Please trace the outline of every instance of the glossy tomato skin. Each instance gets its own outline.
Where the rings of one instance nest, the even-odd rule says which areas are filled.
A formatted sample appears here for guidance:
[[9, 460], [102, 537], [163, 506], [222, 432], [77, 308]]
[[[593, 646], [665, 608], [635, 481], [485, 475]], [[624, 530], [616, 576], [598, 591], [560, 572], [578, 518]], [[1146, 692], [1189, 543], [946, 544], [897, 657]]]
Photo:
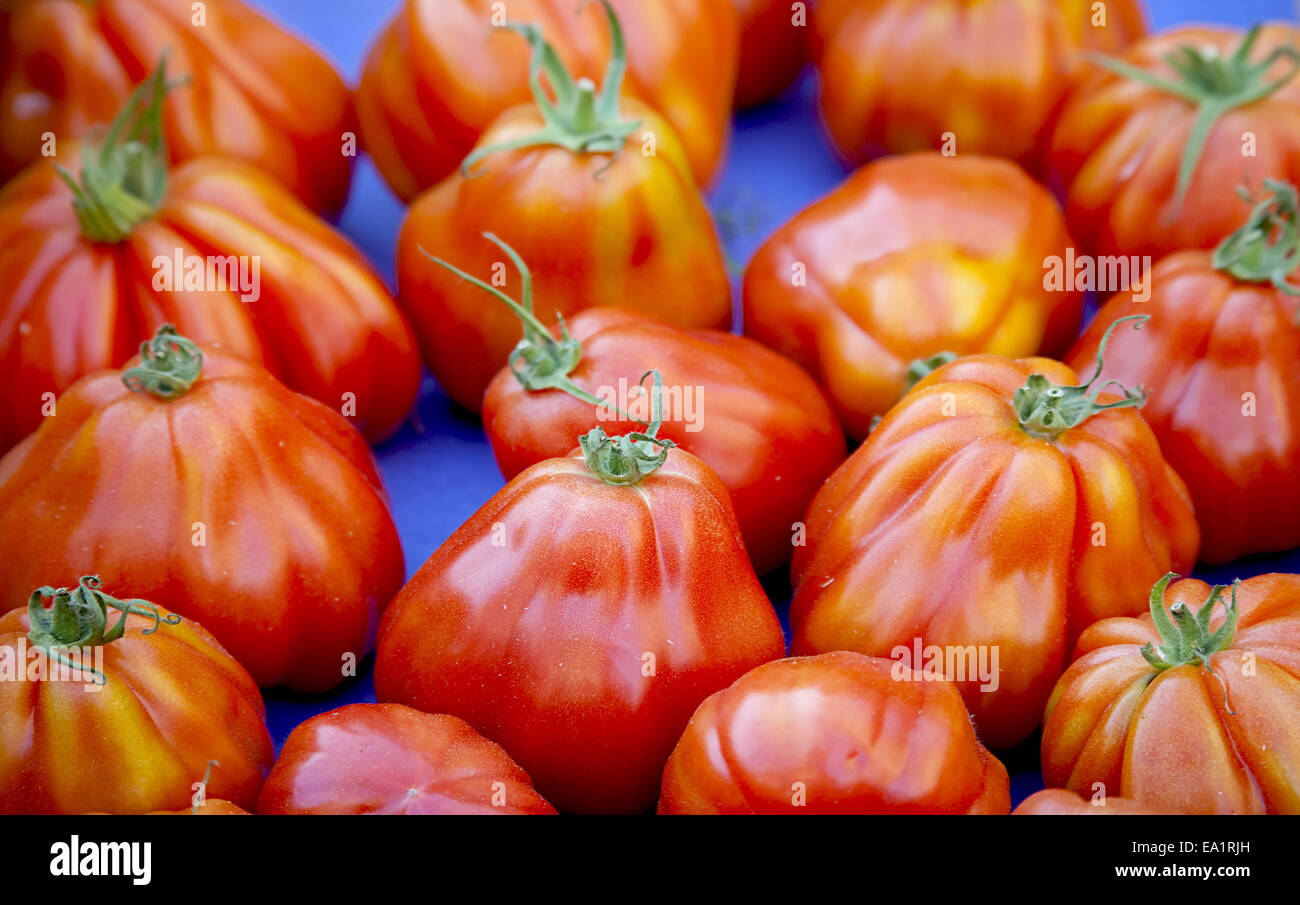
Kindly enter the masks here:
[[[393, 191], [407, 202], [453, 172], [501, 112], [529, 101], [527, 46], [519, 35], [502, 27], [494, 0], [407, 0], [370, 49], [356, 99], [364, 145]], [[707, 186], [720, 170], [728, 134], [738, 51], [738, 20], [730, 3], [711, 0], [611, 0], [625, 32], [629, 66], [624, 91], [658, 111], [682, 138], [696, 182]], [[610, 56], [609, 29], [599, 4], [589, 4], [580, 12], [567, 0], [515, 0], [504, 8], [509, 24], [537, 23], [575, 79], [585, 76], [599, 83]]]
[[1113, 0], [1105, 4], [1106, 25], [1094, 25], [1095, 3], [1086, 0], [819, 0], [813, 12], [821, 80], [820, 111], [833, 145], [844, 159], [857, 163], [879, 152], [897, 153], [940, 148], [951, 133], [959, 155], [984, 154], [1008, 157], [1037, 172], [1060, 107], [1080, 75], [1082, 51], [1117, 52], [1146, 31], [1140, 0]]
[[1072, 243], [1054, 198], [1013, 164], [999, 159], [923, 153], [884, 159], [863, 167], [840, 187], [796, 216], [761, 247], [744, 276], [744, 332], [796, 360], [824, 386], [851, 437], [865, 438], [873, 417], [887, 411], [903, 392], [906, 371], [913, 361], [946, 351], [962, 354], [982, 352], [1013, 356], [1062, 353], [1076, 335], [1082, 309], [1082, 292], [1045, 290], [1042, 262], [1050, 256], [1064, 256]]
[[[314, 216], [268, 176], [238, 161], [204, 158], [172, 168], [161, 209], [117, 244], [97, 243], [83, 237], [72, 206], [72, 195], [49, 161], [32, 165], [0, 192], [0, 363], [15, 386], [0, 403], [0, 449], [7, 449], [41, 423], [47, 401], [83, 375], [123, 364], [158, 325], [169, 322], [194, 341], [215, 343], [232, 353], [266, 365], [285, 383], [350, 416], [373, 442], [393, 434], [405, 418], [419, 390], [419, 356], [411, 329], [377, 273], [342, 235]], [[240, 290], [186, 290], [174, 261], [179, 250], [183, 258], [243, 257], [252, 301], [243, 301]], [[62, 153], [57, 161], [77, 171], [80, 150]], [[161, 279], [171, 272], [171, 288]]]
[[1013, 815], [1166, 815], [1186, 813], [1177, 810], [1154, 808], [1132, 799], [1110, 796], [1098, 799], [1096, 804], [1067, 789], [1044, 789], [1028, 797], [1012, 811]]
[[739, 108], [751, 107], [773, 99], [793, 83], [807, 60], [809, 41], [807, 35], [810, 30], [807, 11], [797, 12], [791, 0], [730, 0], [740, 16], [740, 42], [739, 67], [735, 91], [735, 105]]
[[219, 799], [206, 799], [198, 808], [196, 812], [193, 806], [174, 810], [158, 811], [150, 812], [151, 815], [168, 816], [221, 816], [252, 815], [250, 812], [228, 801]]
[[1271, 286], [1247, 283], [1214, 269], [1210, 252], [1190, 251], [1168, 256], [1149, 274], [1150, 299], [1122, 292], [1105, 304], [1066, 359], [1077, 369], [1094, 360], [1104, 326], [1127, 314], [1150, 313], [1151, 321], [1142, 331], [1119, 331], [1108, 344], [1103, 378], [1146, 387], [1150, 395], [1142, 413], [1158, 437], [1163, 455], [1188, 484], [1202, 532], [1201, 559], [1215, 564], [1250, 553], [1288, 549], [1300, 545], [1300, 437], [1300, 328], [1296, 324], [1297, 298]]
[[[1242, 205], [1231, 189], [1244, 184], [1258, 186], [1265, 177], [1300, 183], [1300, 78], [1295, 78], [1268, 98], [1224, 114], [1212, 128], [1181, 206], [1176, 203], [1177, 175], [1197, 111], [1189, 101], [1094, 67], [1067, 104], [1052, 135], [1050, 154], [1051, 179], [1065, 199], [1066, 215], [1081, 244], [1093, 254], [1161, 257], [1186, 249], [1210, 249], [1241, 225]], [[1128, 63], [1167, 77], [1173, 72], [1164, 58], [1185, 46], [1216, 48], [1230, 56], [1242, 39], [1241, 32], [1223, 28], [1192, 27], [1169, 30], [1133, 45], [1123, 57]], [[1273, 24], [1262, 27], [1251, 58], [1261, 60], [1280, 45], [1300, 46], [1300, 30], [1291, 25]], [[1254, 135], [1252, 155], [1243, 153], [1243, 135]], [[1270, 77], [1278, 77], [1285, 64], [1280, 61]]]
[[1010, 809], [1007, 769], [978, 742], [961, 698], [947, 680], [928, 681], [890, 661], [843, 651], [776, 661], [756, 668], [700, 705], [665, 767], [659, 814], [1006, 814]]
[[[190, 807], [194, 783], [204, 776], [209, 759], [220, 762], [211, 772], [207, 792], [237, 804], [251, 807], [274, 758], [261, 695], [251, 677], [202, 625], [187, 619], [144, 635], [155, 624], [151, 618], [128, 614], [125, 635], [102, 646], [104, 685], [92, 692], [74, 670], [69, 681], [0, 681], [0, 813], [80, 814], [89, 811], [129, 814]], [[25, 607], [0, 615], [0, 648], [16, 652], [31, 626]], [[120, 613], [110, 610], [111, 625]]]
[[0, 460], [0, 585], [6, 589], [0, 611], [26, 604], [25, 592], [50, 577], [98, 574], [115, 593], [159, 602], [210, 630], [264, 688], [282, 683], [300, 691], [321, 692], [342, 682], [345, 654], [361, 659], [372, 646], [380, 610], [403, 583], [404, 569], [401, 548], [376, 465], [363, 437], [335, 412], [284, 387], [264, 369], [204, 346], [203, 373], [186, 394], [169, 401], [126, 390], [117, 371], [83, 377], [57, 400], [57, 414]]
[[[579, 154], [553, 146], [495, 153], [479, 164], [483, 174], [468, 178], [455, 174], [418, 199], [410, 208], [399, 237], [397, 269], [401, 301], [415, 324], [427, 365], [450, 396], [465, 408], [478, 412], [487, 386], [523, 334], [517, 318], [507, 307], [427, 258], [420, 248], [484, 280], [505, 277], [504, 291], [519, 298], [519, 280], [500, 248], [482, 237], [491, 230], [517, 251], [533, 273], [536, 315], [546, 325], [585, 308], [615, 305], [651, 312], [685, 327], [730, 329], [732, 314], [729, 279], [717, 235], [670, 130], [661, 128], [655, 157], [643, 156], [635, 138], [613, 159], [607, 154]], [[534, 105], [509, 110], [483, 137], [483, 147], [536, 131], [543, 122]], [[625, 115], [655, 123], [654, 113], [632, 102], [624, 102]]]
[[[820, 389], [797, 365], [752, 340], [719, 331], [679, 329], [649, 315], [614, 307], [585, 310], [568, 322], [569, 334], [582, 342], [582, 357], [569, 378], [583, 389], [622, 407], [617, 392], [621, 380], [633, 393], [641, 377], [653, 368], [662, 372], [667, 393], [678, 391], [678, 403], [671, 402], [659, 434], [702, 459], [719, 477], [730, 493], [747, 551], [758, 575], [789, 562], [795, 528], [815, 492], [846, 455], [843, 431]], [[567, 454], [575, 438], [598, 425], [615, 435], [638, 425], [605, 417], [593, 406], [558, 390], [528, 391], [507, 368], [500, 371], [484, 395], [484, 428], [506, 479], [543, 460]]]
[[635, 813], [653, 809], [664, 763], [697, 704], [753, 667], [785, 654], [781, 627], [746, 557], [725, 488], [707, 466], [684, 450], [674, 449], [660, 469], [634, 486], [609, 486], [589, 471], [580, 456], [547, 460], [520, 473], [436, 551], [391, 604], [381, 627], [374, 682], [378, 699], [459, 716], [511, 753], [547, 800], [566, 813]]
[[156, 67], [165, 50], [170, 49], [169, 75], [190, 77], [189, 83], [173, 89], [164, 105], [165, 137], [173, 162], [214, 155], [244, 160], [270, 174], [312, 209], [328, 216], [338, 213], [346, 200], [354, 156], [343, 153], [345, 133], [355, 132], [350, 93], [339, 72], [313, 48], [239, 0], [205, 4], [203, 24], [195, 25], [195, 5], [187, 0], [97, 0], [92, 4], [60, 0], [27, 0], [0, 15], [0, 184], [42, 155], [46, 131], [55, 134], [59, 143], [84, 137], [110, 120], [137, 84]]
[[533, 788], [527, 775], [500, 746], [484, 738], [458, 717], [424, 713], [399, 704], [362, 704], [350, 704], [313, 717], [293, 729], [257, 801], [258, 814], [448, 814], [553, 815], [555, 811]]
[[994, 356], [969, 356], [939, 368], [916, 385], [813, 499], [807, 517], [807, 545], [795, 549], [791, 573], [795, 590], [791, 606], [792, 654], [807, 654], [844, 648], [875, 656], [894, 656], [898, 647], [962, 645], [984, 650], [986, 667], [998, 653], [998, 685], [983, 692], [978, 678], [958, 683], [982, 740], [995, 750], [1012, 747], [1036, 728], [1073, 636], [1099, 617], [1138, 612], [1151, 585], [1168, 570], [1188, 570], [1195, 563], [1199, 534], [1185, 486], [1161, 456], [1155, 437], [1135, 408], [1104, 410], [1051, 441], [1030, 436], [1021, 426], [1010, 403], [1016, 390], [1035, 372], [1062, 386], [1078, 385], [1077, 374], [1060, 363], [1044, 359], [1011, 360]]
[[[1199, 813], [1300, 813], [1300, 788], [1295, 781], [1300, 762], [1300, 575], [1270, 574], [1244, 580], [1238, 589], [1239, 619], [1233, 643], [1211, 657], [1207, 668], [1195, 665], [1173, 666], [1158, 673], [1139, 653], [1143, 644], [1161, 642], [1150, 616], [1105, 619], [1088, 628], [1080, 638], [1073, 661], [1057, 685], [1047, 706], [1042, 745], [1042, 768], [1046, 783], [1089, 794], [1094, 783], [1103, 783], [1108, 793], [1138, 800], [1152, 807]], [[1209, 597], [1211, 587], [1198, 580], [1187, 579], [1170, 584], [1164, 597], [1167, 607], [1181, 602], [1194, 611]], [[1219, 606], [1210, 624], [1212, 631], [1224, 624], [1224, 610]]]

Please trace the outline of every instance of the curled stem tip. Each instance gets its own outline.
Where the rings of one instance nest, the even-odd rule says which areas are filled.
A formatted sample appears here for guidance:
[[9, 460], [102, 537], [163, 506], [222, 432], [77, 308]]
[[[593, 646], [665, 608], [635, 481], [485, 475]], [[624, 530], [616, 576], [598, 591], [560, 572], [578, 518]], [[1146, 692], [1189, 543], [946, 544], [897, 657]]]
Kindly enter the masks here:
[[160, 399], [172, 399], [185, 394], [199, 377], [203, 363], [202, 351], [191, 340], [179, 335], [172, 324], [161, 325], [152, 339], [141, 343], [139, 364], [123, 372], [122, 380], [127, 389], [136, 393], [148, 393]]
[[668, 451], [677, 445], [670, 440], [657, 438], [657, 434], [662, 424], [662, 377], [656, 369], [642, 375], [638, 385], [643, 386], [646, 378], [653, 375], [654, 383], [651, 393], [652, 420], [645, 432], [636, 432], [610, 438], [599, 425], [578, 439], [589, 469], [606, 483], [618, 485], [635, 484], [661, 467], [667, 459]]

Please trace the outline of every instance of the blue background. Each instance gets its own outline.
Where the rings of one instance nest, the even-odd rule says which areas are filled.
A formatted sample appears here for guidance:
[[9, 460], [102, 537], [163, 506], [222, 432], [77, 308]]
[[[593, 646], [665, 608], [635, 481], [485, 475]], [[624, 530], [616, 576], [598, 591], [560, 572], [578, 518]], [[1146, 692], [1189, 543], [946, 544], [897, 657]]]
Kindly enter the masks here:
[[[727, 168], [709, 198], [711, 209], [726, 226], [721, 229], [729, 258], [743, 267], [764, 238], [809, 203], [831, 190], [848, 176], [827, 145], [815, 114], [816, 81], [808, 71], [803, 78], [777, 101], [737, 117]], [[394, 516], [401, 535], [409, 575], [504, 483], [476, 418], [452, 406], [427, 374], [417, 413], [397, 437], [376, 451], [392, 499]], [[400, 0], [264, 0], [256, 5], [321, 48], [355, 85], [369, 44], [400, 5]], [[393, 286], [394, 250], [405, 206], [390, 192], [368, 159], [361, 158], [341, 226]], [[1256, 21], [1295, 17], [1296, 7], [1286, 0], [1148, 0], [1149, 23], [1154, 31], [1193, 21], [1248, 25]], [[308, 717], [347, 703], [374, 700], [370, 657], [362, 665], [361, 675], [328, 696], [304, 697], [274, 689], [267, 694], [268, 720], [278, 750], [293, 727]], [[1037, 734], [1013, 751], [999, 754], [1012, 773], [1014, 802], [1041, 787]], [[1300, 571], [1300, 552], [1281, 556], [1257, 557], [1216, 569], [1197, 571], [1199, 577], [1220, 582], [1268, 571]], [[784, 620], [789, 594], [787, 577], [781, 572], [764, 581]]]

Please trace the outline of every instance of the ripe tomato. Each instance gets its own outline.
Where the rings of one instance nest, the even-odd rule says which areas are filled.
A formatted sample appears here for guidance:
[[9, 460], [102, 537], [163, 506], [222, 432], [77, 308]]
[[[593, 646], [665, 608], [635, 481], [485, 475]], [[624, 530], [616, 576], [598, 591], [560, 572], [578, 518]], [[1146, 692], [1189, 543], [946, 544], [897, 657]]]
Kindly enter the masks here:
[[1285, 281], [1300, 262], [1300, 210], [1294, 186], [1268, 181], [1269, 194], [1258, 202], [1245, 225], [1215, 252], [1189, 251], [1167, 256], [1147, 278], [1149, 293], [1120, 293], [1106, 303], [1067, 359], [1075, 367], [1095, 357], [1103, 326], [1116, 318], [1140, 312], [1152, 313], [1149, 329], [1116, 337], [1108, 351], [1103, 378], [1147, 386], [1151, 392], [1143, 414], [1158, 438], [1164, 456], [1188, 485], [1202, 532], [1202, 560], [1222, 563], [1249, 553], [1289, 549], [1300, 544], [1300, 414], [1300, 318], [1295, 287]]
[[1161, 457], [1155, 437], [1138, 412], [1140, 393], [1100, 397], [1096, 377], [1079, 386], [1075, 371], [1048, 359], [1013, 360], [987, 355], [959, 359], [925, 376], [815, 496], [807, 515], [807, 546], [796, 548], [793, 560], [792, 653], [801, 654], [846, 649], [938, 668], [957, 680], [982, 740], [996, 750], [1013, 746], [1038, 726], [1048, 694], [1060, 673], [1069, 640], [1096, 618], [1135, 612], [1133, 598], [1169, 568], [1189, 569], [1196, 560], [1198, 530], [1184, 484]]
[[735, 105], [740, 108], [755, 106], [776, 97], [794, 81], [803, 67], [808, 53], [807, 3], [793, 3], [789, 0], [730, 0], [740, 16], [740, 39], [739, 68], [735, 90]]
[[501, 747], [478, 734], [465, 721], [453, 716], [427, 714], [399, 704], [362, 704], [344, 706], [308, 719], [292, 731], [257, 801], [259, 814], [553, 814], [557, 813], [533, 788], [528, 776]]
[[1122, 58], [1092, 72], [1071, 97], [1056, 126], [1050, 148], [1051, 179], [1063, 188], [1067, 217], [1078, 239], [1095, 255], [1162, 256], [1176, 251], [1212, 248], [1240, 224], [1240, 207], [1223, 189], [1269, 177], [1300, 183], [1300, 79], [1293, 78], [1300, 67], [1300, 28], [1274, 23], [1245, 36], [1232, 29], [1193, 27], [1167, 31], [1135, 44]]
[[1118, 51], [1146, 31], [1140, 0], [1112, 0], [1104, 4], [1078, 0], [819, 0], [814, 15], [821, 86], [821, 114], [834, 145], [843, 158], [857, 163], [881, 151], [895, 153], [942, 147], [950, 134], [959, 154], [989, 154], [1013, 158], [1035, 171], [1039, 166], [1058, 110], [1079, 75], [1082, 50]]
[[[595, 78], [610, 57], [611, 47], [596, 4], [577, 5], [567, 0], [513, 0], [507, 5], [488, 0], [407, 0], [368, 53], [356, 99], [364, 145], [393, 191], [405, 201], [450, 175], [500, 113], [529, 99], [528, 68], [516, 37], [501, 25], [537, 24], [551, 40], [562, 63], [580, 76]], [[660, 113], [684, 144], [696, 182], [707, 185], [719, 171], [729, 128], [738, 49], [738, 21], [730, 3], [713, 0], [611, 0], [629, 35], [627, 92]]]
[[174, 810], [149, 812], [153, 815], [176, 816], [219, 816], [250, 815], [250, 812], [222, 799], [207, 799], [201, 805]]
[[375, 463], [363, 438], [333, 411], [284, 387], [262, 368], [209, 347], [200, 349], [165, 326], [143, 350], [143, 359], [124, 372], [106, 371], [81, 379], [59, 398], [55, 414], [0, 461], [0, 584], [0, 612], [21, 605], [17, 589], [35, 586], [42, 576], [99, 573], [112, 588], [158, 601], [209, 629], [263, 687], [282, 683], [309, 693], [333, 688], [372, 645], [380, 609], [400, 587], [404, 574], [402, 552]]
[[1104, 796], [1095, 800], [1085, 799], [1074, 792], [1063, 789], [1044, 789], [1028, 797], [1012, 811], [1012, 815], [1100, 815], [1105, 814], [1138, 815], [1181, 814], [1186, 812], [1174, 810], [1153, 808], [1132, 799], [1109, 796]]
[[[74, 589], [41, 587], [33, 592], [26, 607], [0, 615], [0, 813], [138, 813], [189, 806], [193, 784], [211, 758], [220, 764], [205, 783], [209, 791], [238, 805], [251, 805], [274, 757], [261, 697], [251, 677], [204, 628], [142, 600], [121, 600], [101, 591], [99, 578], [86, 575]], [[6, 559], [20, 552], [5, 544]], [[73, 574], [64, 569], [49, 574]]]
[[[1090, 626], [1080, 638], [1073, 662], [1057, 684], [1047, 707], [1042, 743], [1042, 765], [1045, 782], [1088, 794], [1098, 782], [1107, 791], [1154, 807], [1198, 813], [1300, 813], [1300, 688], [1295, 677], [1300, 666], [1300, 575], [1260, 575], [1228, 588], [1188, 579], [1170, 584], [1172, 573], [1156, 583], [1149, 596], [1150, 613], [1137, 618], [1110, 618]], [[1216, 604], [1227, 597], [1221, 613]]]
[[434, 553], [393, 601], [382, 623], [374, 676], [377, 698], [461, 717], [512, 754], [546, 798], [562, 811], [631, 814], [653, 808], [664, 763], [697, 704], [753, 667], [785, 654], [779, 621], [749, 565], [725, 488], [708, 467], [687, 452], [631, 438], [655, 437], [655, 424], [648, 433], [609, 439], [599, 427], [581, 438], [584, 453], [536, 464], [513, 479]]
[[340, 73], [314, 49], [239, 0], [195, 5], [188, 0], [97, 0], [93, 4], [56, 0], [25, 0], [0, 10], [0, 184], [46, 152], [48, 133], [62, 143], [87, 136], [122, 106], [135, 84], [147, 75], [166, 51], [190, 82], [172, 93], [165, 104], [166, 141], [174, 162], [213, 154], [243, 160], [270, 174], [309, 207], [326, 215], [339, 212], [347, 196], [354, 155], [344, 154], [345, 135], [355, 128], [349, 92]]
[[[272, 179], [245, 164], [211, 157], [191, 161], [168, 172], [156, 143], [157, 105], [166, 89], [160, 68], [125, 108], [117, 123], [125, 133], [144, 129], [145, 137], [123, 143], [113, 138], [83, 152], [65, 147], [59, 158], [81, 174], [76, 194], [61, 178], [53, 160], [34, 164], [0, 192], [0, 364], [13, 382], [0, 405], [0, 450], [6, 449], [38, 426], [54, 397], [83, 375], [122, 364], [159, 324], [170, 321], [198, 341], [217, 343], [230, 352], [263, 363], [293, 388], [347, 413], [372, 441], [382, 439], [400, 427], [418, 392], [419, 360], [411, 330], [379, 277], [348, 241], [300, 205]], [[122, 172], [138, 166], [147, 174], [127, 185]]]
[[824, 385], [851, 437], [864, 438], [874, 417], [887, 411], [902, 393], [909, 363], [944, 351], [960, 354], [984, 352], [1013, 356], [1062, 353], [1076, 335], [1082, 308], [1082, 292], [1050, 292], [1044, 288], [1042, 262], [1052, 255], [1063, 256], [1072, 243], [1052, 195], [1008, 161], [975, 157], [946, 158], [936, 153], [887, 158], [864, 167], [831, 194], [806, 209], [763, 244], [744, 277], [744, 332], [794, 359]]
[[1007, 769], [978, 742], [961, 699], [950, 681], [931, 681], [896, 663], [846, 651], [765, 663], [709, 697], [698, 708], [664, 768], [659, 814], [874, 814], [887, 813], [1006, 814], [1010, 807]]

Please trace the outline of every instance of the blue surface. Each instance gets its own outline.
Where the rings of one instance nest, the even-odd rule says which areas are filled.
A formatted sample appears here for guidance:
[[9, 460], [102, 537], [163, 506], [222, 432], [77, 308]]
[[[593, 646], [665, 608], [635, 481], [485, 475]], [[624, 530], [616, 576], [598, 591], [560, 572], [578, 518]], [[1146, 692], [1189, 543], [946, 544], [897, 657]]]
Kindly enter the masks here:
[[[827, 146], [815, 115], [815, 79], [808, 75], [776, 102], [737, 117], [727, 169], [709, 200], [721, 229], [730, 259], [742, 267], [765, 237], [810, 202], [830, 191], [848, 175]], [[409, 575], [504, 483], [476, 418], [454, 408], [427, 376], [416, 416], [398, 436], [377, 451], [402, 540]], [[368, 45], [399, 5], [401, 0], [263, 0], [259, 6], [327, 52], [354, 85]], [[393, 285], [394, 248], [405, 206], [390, 193], [368, 159], [361, 159], [341, 226]], [[1155, 31], [1191, 21], [1246, 25], [1256, 21], [1295, 17], [1297, 7], [1285, 0], [1148, 0], [1149, 21]], [[375, 700], [368, 658], [359, 677], [328, 696], [304, 697], [273, 690], [267, 695], [268, 719], [278, 749], [294, 726], [310, 716], [347, 703]], [[1300, 571], [1300, 552], [1260, 557], [1197, 572], [1198, 577], [1220, 582], [1268, 571]], [[1037, 767], [1038, 735], [1002, 757], [1013, 775], [1012, 796], [1016, 802], [1042, 786]], [[790, 589], [782, 572], [764, 582], [784, 619]]]

